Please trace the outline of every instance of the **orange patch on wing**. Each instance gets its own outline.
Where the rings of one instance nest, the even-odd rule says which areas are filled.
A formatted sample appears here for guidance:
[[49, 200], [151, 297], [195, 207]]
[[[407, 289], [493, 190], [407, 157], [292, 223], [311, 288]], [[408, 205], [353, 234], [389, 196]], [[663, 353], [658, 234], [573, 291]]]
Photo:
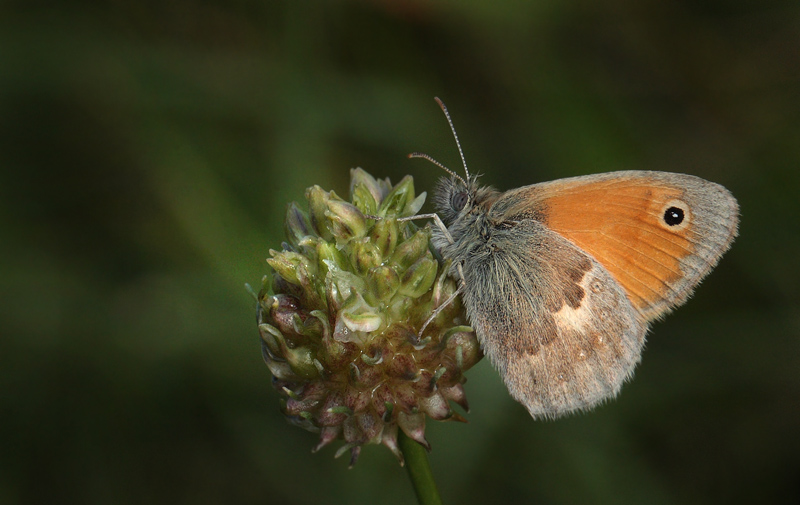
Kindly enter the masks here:
[[[684, 276], [679, 261], [693, 252], [694, 247], [687, 235], [691, 230], [691, 223], [677, 231], [663, 224], [664, 207], [669, 201], [681, 198], [681, 190], [645, 179], [619, 179], [586, 183], [566, 182], [562, 185], [556, 184], [542, 197], [544, 224], [574, 243], [591, 255], [606, 268], [625, 290], [634, 307], [643, 310], [671, 296], [672, 285]], [[692, 219], [690, 212], [685, 219]]]

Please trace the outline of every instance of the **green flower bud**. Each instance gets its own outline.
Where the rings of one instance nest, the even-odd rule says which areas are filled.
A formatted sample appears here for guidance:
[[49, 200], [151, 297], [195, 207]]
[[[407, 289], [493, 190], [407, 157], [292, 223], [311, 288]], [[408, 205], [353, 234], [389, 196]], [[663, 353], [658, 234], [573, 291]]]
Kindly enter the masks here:
[[339, 271], [347, 269], [349, 264], [348, 260], [334, 243], [319, 241], [316, 246], [317, 257], [319, 264], [320, 277], [325, 277], [328, 273], [329, 269], [328, 265], [335, 265], [335, 270]]
[[428, 250], [430, 239], [430, 229], [423, 229], [418, 231], [410, 238], [398, 246], [392, 256], [390, 261], [402, 269], [406, 269], [419, 260]]
[[399, 289], [400, 293], [410, 297], [416, 298], [429, 291], [436, 278], [438, 264], [429, 253], [429, 257], [422, 257], [407, 270], [402, 277]]
[[266, 323], [261, 323], [259, 326], [259, 332], [264, 346], [263, 351], [269, 355], [273, 361], [284, 361], [281, 354], [282, 350], [280, 340], [282, 337], [281, 333], [274, 327]]
[[282, 352], [287, 359], [287, 361], [294, 372], [303, 379], [309, 380], [319, 377], [320, 370], [315, 363], [315, 354], [311, 348], [305, 347], [290, 348], [286, 347]]
[[400, 279], [395, 269], [388, 266], [378, 266], [369, 270], [367, 277], [369, 287], [374, 298], [378, 300], [390, 300], [400, 286]]
[[337, 310], [341, 309], [348, 300], [356, 296], [356, 293], [363, 293], [366, 289], [366, 279], [356, 275], [351, 272], [340, 269], [330, 262], [328, 263], [329, 271], [326, 280], [326, 288], [328, 304], [333, 308]]
[[[361, 168], [351, 169], [351, 179], [350, 192], [353, 203], [361, 209], [366, 214], [374, 215], [377, 211], [379, 201], [383, 202], [386, 196], [391, 190], [392, 186], [388, 178], [383, 180], [378, 180]], [[367, 191], [368, 191], [372, 198], [370, 202], [374, 202], [375, 210], [371, 211], [366, 211], [358, 205], [364, 196], [358, 197], [355, 190], [360, 186]]]
[[372, 194], [366, 186], [362, 184], [357, 184], [352, 191], [352, 197], [354, 205], [365, 215], [375, 215], [377, 211], [377, 203]]
[[412, 176], [406, 176], [392, 189], [380, 205], [378, 215], [382, 217], [392, 215], [402, 217], [406, 215], [405, 213], [407, 205], [415, 199], [413, 181]]
[[330, 198], [330, 194], [318, 186], [314, 185], [306, 190], [306, 197], [308, 200], [311, 224], [319, 236], [325, 240], [330, 240], [333, 236], [328, 228], [325, 214], [328, 210], [327, 202]]
[[270, 249], [271, 258], [266, 262], [285, 280], [293, 284], [301, 285], [304, 279], [307, 279], [316, 270], [306, 256], [290, 251], [284, 251], [278, 252]]
[[426, 193], [424, 192], [412, 200], [407, 202], [406, 206], [402, 213], [403, 215], [408, 216], [412, 216], [418, 213], [424, 204], [426, 197]]
[[379, 247], [368, 237], [352, 242], [352, 263], [358, 273], [362, 275], [374, 267], [379, 266], [382, 260], [382, 255]]
[[372, 240], [380, 252], [382, 258], [388, 258], [394, 253], [395, 247], [398, 241], [399, 228], [395, 216], [390, 216], [376, 222], [369, 235]]
[[[283, 334], [269, 324], [263, 323], [258, 326], [263, 340], [272, 355], [278, 355], [285, 359], [292, 371], [298, 376], [303, 379], [312, 379], [319, 376], [319, 370], [315, 362], [315, 356], [311, 349], [307, 347], [293, 347], [288, 345]], [[277, 347], [277, 352], [272, 351]]]

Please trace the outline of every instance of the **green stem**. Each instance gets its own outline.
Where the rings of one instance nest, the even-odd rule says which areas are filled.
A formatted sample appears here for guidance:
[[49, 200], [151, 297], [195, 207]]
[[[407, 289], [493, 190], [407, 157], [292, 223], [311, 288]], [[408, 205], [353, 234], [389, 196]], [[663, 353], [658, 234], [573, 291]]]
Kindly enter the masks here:
[[420, 505], [441, 505], [442, 503], [431, 469], [426, 451], [424, 447], [404, 434], [402, 430], [399, 430], [398, 442], [404, 457], [406, 467]]

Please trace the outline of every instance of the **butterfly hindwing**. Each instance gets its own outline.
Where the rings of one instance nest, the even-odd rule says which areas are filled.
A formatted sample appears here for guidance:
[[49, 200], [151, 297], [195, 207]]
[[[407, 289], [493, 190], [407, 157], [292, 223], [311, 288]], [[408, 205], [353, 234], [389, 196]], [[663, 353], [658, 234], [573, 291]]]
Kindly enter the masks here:
[[464, 272], [467, 289], [463, 296], [465, 306], [486, 353], [500, 372], [513, 397], [525, 405], [534, 417], [556, 417], [577, 410], [587, 409], [609, 397], [615, 396], [625, 379], [629, 377], [640, 357], [647, 325], [638, 319], [622, 290], [599, 263], [572, 244], [534, 220], [524, 220], [510, 227], [504, 225], [491, 230], [491, 239], [464, 258]]

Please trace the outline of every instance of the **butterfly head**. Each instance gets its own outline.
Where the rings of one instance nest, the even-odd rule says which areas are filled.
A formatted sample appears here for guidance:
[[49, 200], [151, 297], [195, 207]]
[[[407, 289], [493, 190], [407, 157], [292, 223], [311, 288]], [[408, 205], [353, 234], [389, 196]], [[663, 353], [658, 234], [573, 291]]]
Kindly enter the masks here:
[[487, 194], [495, 191], [490, 188], [480, 186], [477, 181], [477, 176], [473, 176], [466, 180], [460, 177], [442, 177], [437, 186], [433, 202], [437, 212], [445, 224], [449, 225], [460, 217], [471, 213], [476, 206], [480, 206], [487, 198]]
[[449, 226], [459, 218], [472, 213], [475, 208], [482, 207], [488, 208], [499, 193], [492, 188], [479, 186], [477, 181], [478, 175], [470, 175], [462, 149], [454, 126], [448, 110], [442, 101], [437, 96], [435, 99], [445, 115], [451, 129], [463, 166], [465, 177], [462, 177], [427, 154], [416, 152], [409, 154], [409, 158], [424, 158], [450, 174], [450, 178], [442, 178], [438, 184], [434, 200], [434, 204], [439, 215], [443, 222]]

